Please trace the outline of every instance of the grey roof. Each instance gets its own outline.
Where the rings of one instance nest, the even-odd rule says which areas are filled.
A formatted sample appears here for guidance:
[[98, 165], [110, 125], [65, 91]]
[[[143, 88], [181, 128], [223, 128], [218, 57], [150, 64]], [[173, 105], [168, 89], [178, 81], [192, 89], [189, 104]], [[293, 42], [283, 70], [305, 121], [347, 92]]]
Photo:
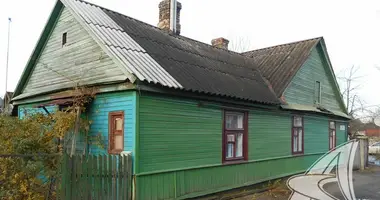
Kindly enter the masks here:
[[170, 34], [155, 27], [137, 20], [86, 2], [78, 0], [61, 0], [63, 4], [72, 11], [80, 22], [105, 49], [105, 51], [117, 59], [121, 65], [134, 75], [141, 81], [158, 84], [164, 86], [183, 90], [231, 97], [263, 103], [272, 104], [280, 104], [276, 96], [266, 83], [255, 65], [254, 60], [245, 56], [226, 50], [221, 49], [181, 36]]
[[282, 97], [281, 96], [295, 75], [309, 56], [313, 47], [323, 38], [316, 38], [285, 44], [264, 48], [243, 53], [245, 55], [254, 59], [258, 67], [265, 78], [269, 80], [275, 93], [276, 93], [277, 97]]

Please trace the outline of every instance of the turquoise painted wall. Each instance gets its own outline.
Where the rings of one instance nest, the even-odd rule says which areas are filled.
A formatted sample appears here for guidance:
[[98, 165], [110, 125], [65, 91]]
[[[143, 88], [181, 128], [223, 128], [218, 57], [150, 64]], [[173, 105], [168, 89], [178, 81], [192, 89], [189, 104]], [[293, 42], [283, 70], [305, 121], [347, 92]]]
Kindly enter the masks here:
[[219, 103], [203, 102], [202, 106], [195, 100], [157, 95], [149, 93], [142, 93], [139, 97], [139, 129], [137, 137], [138, 156], [135, 162], [139, 164], [136, 168], [137, 199], [173, 199], [197, 196], [260, 182], [301, 172], [311, 166], [314, 161], [328, 151], [328, 117], [315, 115], [304, 115], [305, 124], [305, 154], [300, 156], [293, 156], [291, 152], [291, 121], [292, 113], [278, 110], [274, 111], [253, 108], [249, 110], [248, 135], [248, 162], [240, 164], [222, 165], [222, 110]]
[[328, 121], [329, 121], [327, 117], [305, 116], [304, 117], [304, 133], [305, 131], [304, 140], [304, 153], [309, 154], [307, 153], [320, 152], [325, 152], [329, 151], [328, 125]]
[[[18, 110], [18, 117], [21, 119], [25, 117], [25, 115], [32, 115], [38, 113], [46, 114], [45, 110], [42, 108], [36, 108], [37, 105], [42, 104], [42, 102], [38, 103], [29, 104], [19, 105]], [[56, 106], [52, 105], [54, 106], [46, 106], [45, 108], [47, 109], [49, 113], [53, 113], [57, 111], [58, 110], [58, 106]]]
[[291, 104], [314, 105], [315, 99], [315, 87], [316, 81], [320, 81], [321, 85], [321, 105], [329, 109], [337, 111], [345, 112], [345, 108], [340, 105], [339, 100], [339, 93], [336, 92], [334, 84], [334, 80], [331, 74], [328, 66], [326, 61], [323, 56], [323, 52], [319, 44], [312, 51], [310, 56], [301, 68], [297, 73], [287, 88], [284, 93], [285, 99], [287, 103]]
[[108, 149], [108, 116], [109, 112], [116, 111], [124, 111], [124, 151], [132, 151], [134, 155], [135, 146], [134, 145], [135, 138], [136, 112], [136, 91], [124, 91], [122, 92], [118, 92], [98, 94], [92, 102], [90, 107], [88, 111], [88, 117], [92, 122], [90, 129], [90, 136], [93, 137], [100, 135], [104, 143], [104, 148], [100, 148], [96, 145], [90, 145], [90, 154], [103, 154], [107, 153]]
[[348, 136], [347, 131], [348, 130], [347, 126], [347, 122], [336, 122], [336, 129], [337, 145], [339, 145], [347, 141]]

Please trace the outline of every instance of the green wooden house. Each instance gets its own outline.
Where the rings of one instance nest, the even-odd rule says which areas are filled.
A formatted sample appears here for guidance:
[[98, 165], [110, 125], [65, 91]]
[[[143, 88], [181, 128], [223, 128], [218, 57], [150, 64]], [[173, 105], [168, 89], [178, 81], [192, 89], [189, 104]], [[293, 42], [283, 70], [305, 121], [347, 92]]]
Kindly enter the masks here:
[[[105, 150], [89, 145], [89, 154], [119, 154], [127, 150], [133, 154], [133, 182], [134, 198], [139, 200], [160, 199], [184, 199], [240, 187], [303, 172], [324, 153], [347, 140], [347, 112], [339, 91], [323, 38], [316, 38], [247, 52], [240, 54], [228, 50], [228, 41], [222, 38], [216, 39], [209, 45], [180, 35], [180, 24], [176, 33], [167, 31], [169, 0], [160, 3], [160, 19], [159, 28], [101, 7], [79, 0], [58, 0], [21, 77], [12, 100], [20, 118], [27, 112], [53, 112], [69, 101], [73, 85], [97, 86], [97, 94], [86, 114], [92, 121], [91, 134], [101, 133], [106, 145]], [[178, 4], [178, 20], [182, 4]]]

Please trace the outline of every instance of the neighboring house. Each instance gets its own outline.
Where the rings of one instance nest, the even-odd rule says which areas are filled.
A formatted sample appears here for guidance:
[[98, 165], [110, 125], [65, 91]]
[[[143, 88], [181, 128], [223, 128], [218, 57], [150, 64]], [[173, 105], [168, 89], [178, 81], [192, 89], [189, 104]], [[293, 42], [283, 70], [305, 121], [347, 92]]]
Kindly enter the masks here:
[[362, 130], [364, 134], [365, 135], [369, 137], [380, 137], [380, 127], [376, 125], [376, 124], [372, 122], [367, 122], [369, 123], [364, 123], [361, 128], [361, 132]]
[[[213, 45], [202, 43], [167, 31], [169, 20], [169, 0], [160, 3], [160, 29], [137, 20], [83, 1], [73, 0], [59, 0], [56, 5], [16, 88], [13, 100], [18, 109], [19, 118], [26, 112], [53, 112], [69, 101], [73, 86], [79, 85], [96, 86], [98, 93], [85, 114], [93, 121], [90, 131], [93, 135], [101, 133], [106, 144], [106, 150], [91, 145], [88, 150], [93, 154], [132, 152], [135, 198], [143, 200], [188, 198], [239, 187], [303, 172], [323, 154], [347, 140], [347, 124], [348, 118], [328, 56], [323, 38], [319, 38], [257, 50], [240, 54], [227, 50], [228, 40], [221, 38], [213, 40]], [[180, 13], [181, 4], [178, 4], [178, 20]]]
[[4, 112], [3, 111], [3, 106], [4, 102], [2, 98], [0, 96], [0, 113]]
[[6, 92], [3, 99], [0, 98], [1, 102], [0, 104], [0, 108], [1, 112], [6, 114], [10, 114], [12, 113], [13, 105], [11, 104], [11, 100], [13, 96], [13, 92]]

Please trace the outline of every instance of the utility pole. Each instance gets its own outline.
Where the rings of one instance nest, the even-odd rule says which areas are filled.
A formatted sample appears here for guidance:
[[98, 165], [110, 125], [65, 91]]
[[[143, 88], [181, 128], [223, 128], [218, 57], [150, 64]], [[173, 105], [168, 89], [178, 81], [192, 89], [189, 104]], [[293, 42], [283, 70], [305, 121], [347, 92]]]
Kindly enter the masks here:
[[7, 52], [6, 65], [5, 86], [5, 95], [7, 92], [8, 77], [8, 73], [9, 59], [9, 54], [10, 38], [10, 31], [11, 21], [12, 23], [11, 18], [8, 18], [8, 37]]

